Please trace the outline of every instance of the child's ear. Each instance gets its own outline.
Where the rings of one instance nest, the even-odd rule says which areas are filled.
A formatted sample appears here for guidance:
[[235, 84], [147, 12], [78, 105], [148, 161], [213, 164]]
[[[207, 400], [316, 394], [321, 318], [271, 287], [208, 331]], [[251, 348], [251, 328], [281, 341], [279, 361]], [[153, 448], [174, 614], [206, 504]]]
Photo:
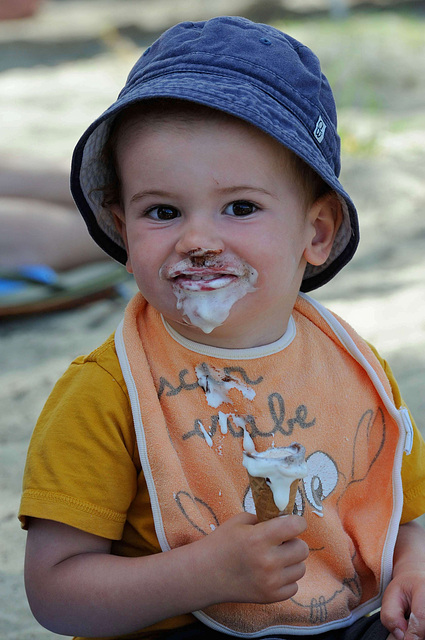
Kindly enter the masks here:
[[127, 231], [124, 212], [122, 208], [119, 204], [114, 204], [109, 206], [110, 211], [111, 211], [116, 229], [122, 238], [126, 249], [127, 255], [126, 269], [130, 273], [132, 273], [132, 269], [129, 252], [127, 233]]
[[312, 237], [304, 252], [304, 256], [308, 263], [317, 266], [324, 264], [330, 253], [338, 230], [342, 221], [342, 209], [341, 204], [335, 192], [332, 191], [322, 196], [313, 203], [307, 215], [312, 227]]

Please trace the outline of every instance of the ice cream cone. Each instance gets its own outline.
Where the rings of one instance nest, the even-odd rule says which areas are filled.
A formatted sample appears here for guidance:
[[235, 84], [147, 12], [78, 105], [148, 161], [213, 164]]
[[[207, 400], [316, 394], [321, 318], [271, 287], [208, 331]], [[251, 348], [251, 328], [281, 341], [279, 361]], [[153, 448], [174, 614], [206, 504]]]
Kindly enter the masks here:
[[290, 486], [290, 492], [288, 504], [283, 511], [279, 510], [275, 503], [272, 491], [267, 483], [265, 478], [259, 477], [254, 477], [248, 474], [258, 521], [262, 522], [279, 516], [292, 514], [294, 507], [296, 494], [298, 486], [299, 480], [295, 479]]
[[243, 451], [243, 464], [247, 470], [258, 519], [264, 521], [283, 515], [288, 515], [293, 513], [299, 479], [306, 477], [308, 472], [305, 456], [305, 447], [295, 442], [287, 447], [270, 447], [266, 450], [261, 452], [253, 451]]

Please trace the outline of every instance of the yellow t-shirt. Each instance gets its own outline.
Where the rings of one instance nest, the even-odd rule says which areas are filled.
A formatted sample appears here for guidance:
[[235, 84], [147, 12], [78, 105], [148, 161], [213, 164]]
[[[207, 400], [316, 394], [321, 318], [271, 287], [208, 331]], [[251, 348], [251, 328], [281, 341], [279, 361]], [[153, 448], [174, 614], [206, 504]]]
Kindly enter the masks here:
[[[99, 536], [113, 540], [113, 554], [129, 556], [141, 556], [161, 552], [155, 532], [149, 497], [139, 458], [129, 398], [115, 349], [114, 340], [112, 335], [104, 344], [89, 355], [77, 358], [57, 383], [40, 416], [31, 441], [24, 478], [23, 493], [19, 515], [23, 528], [27, 527], [29, 516], [55, 520]], [[402, 471], [404, 504], [401, 523], [411, 520], [425, 513], [425, 470], [421, 462], [425, 456], [425, 444], [415, 424], [412, 454], [404, 457]], [[191, 615], [184, 615], [160, 623], [128, 638], [142, 638], [151, 634], [149, 630], [174, 628], [195, 621]], [[386, 362], [379, 358], [390, 381], [397, 406], [402, 404], [399, 389]]]

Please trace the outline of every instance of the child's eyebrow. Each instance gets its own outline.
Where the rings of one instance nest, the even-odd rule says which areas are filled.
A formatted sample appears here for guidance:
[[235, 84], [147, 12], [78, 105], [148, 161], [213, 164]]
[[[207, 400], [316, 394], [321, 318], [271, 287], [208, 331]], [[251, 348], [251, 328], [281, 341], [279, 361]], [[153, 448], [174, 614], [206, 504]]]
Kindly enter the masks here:
[[275, 198], [276, 196], [275, 194], [261, 187], [257, 187], [248, 185], [239, 185], [235, 186], [225, 187], [218, 189], [218, 191], [224, 194], [228, 194], [230, 195], [239, 191], [261, 193]]
[[143, 191], [138, 192], [131, 197], [130, 202], [131, 203], [135, 202], [145, 197], [171, 197], [171, 194], [166, 191], [157, 189], [159, 190], [155, 190]]

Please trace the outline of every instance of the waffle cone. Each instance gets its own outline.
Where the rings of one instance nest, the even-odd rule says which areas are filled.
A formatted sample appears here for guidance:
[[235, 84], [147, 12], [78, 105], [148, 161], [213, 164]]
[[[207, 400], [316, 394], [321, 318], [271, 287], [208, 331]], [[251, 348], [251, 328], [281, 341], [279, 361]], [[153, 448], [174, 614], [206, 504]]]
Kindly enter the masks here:
[[291, 483], [290, 490], [289, 500], [287, 505], [283, 511], [279, 510], [274, 501], [273, 494], [265, 479], [260, 477], [254, 477], [248, 474], [258, 521], [262, 522], [279, 516], [292, 514], [294, 509], [295, 499], [299, 481], [297, 478]]

